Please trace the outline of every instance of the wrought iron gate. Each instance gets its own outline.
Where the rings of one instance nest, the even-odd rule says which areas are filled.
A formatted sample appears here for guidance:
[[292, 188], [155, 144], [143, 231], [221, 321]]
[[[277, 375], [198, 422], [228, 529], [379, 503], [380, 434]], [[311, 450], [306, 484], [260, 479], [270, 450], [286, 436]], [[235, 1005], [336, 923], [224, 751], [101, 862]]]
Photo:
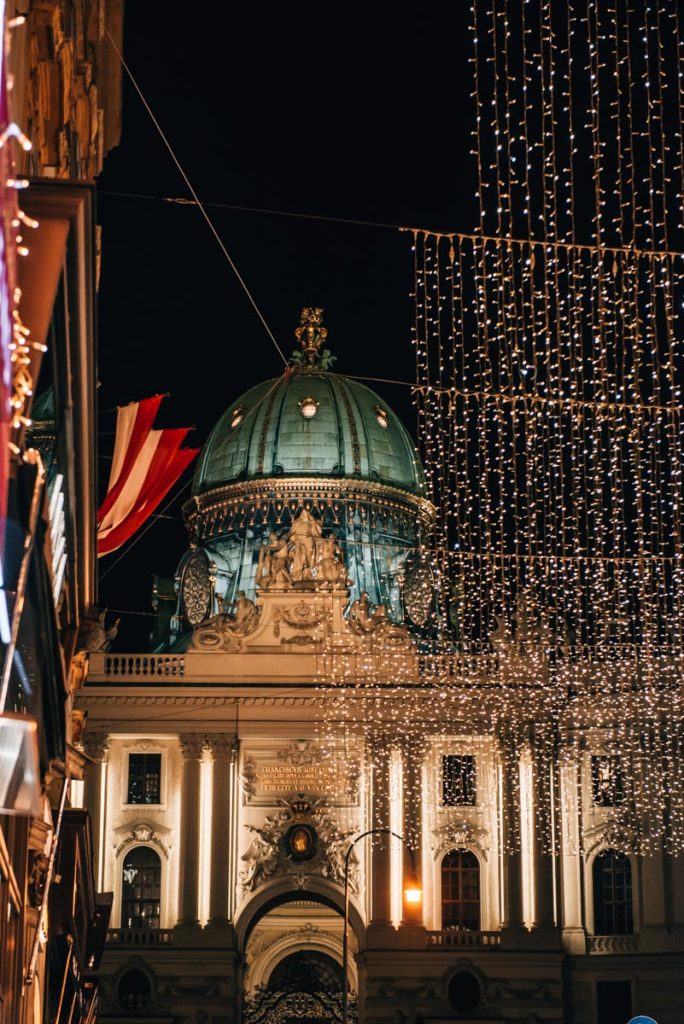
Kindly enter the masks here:
[[[325, 955], [300, 951], [281, 962], [273, 973], [268, 985], [258, 987], [253, 995], [245, 998], [243, 1009], [243, 1024], [342, 1024], [342, 980], [339, 966]], [[349, 1011], [349, 1022], [357, 1022], [356, 1000], [350, 998]]]

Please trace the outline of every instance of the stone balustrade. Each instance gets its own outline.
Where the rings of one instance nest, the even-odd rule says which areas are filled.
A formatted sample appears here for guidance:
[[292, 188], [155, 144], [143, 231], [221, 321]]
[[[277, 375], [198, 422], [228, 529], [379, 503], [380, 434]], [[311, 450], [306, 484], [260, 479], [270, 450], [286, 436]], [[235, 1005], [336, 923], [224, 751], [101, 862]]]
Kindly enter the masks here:
[[165, 679], [172, 677], [183, 677], [185, 673], [185, 656], [181, 655], [156, 654], [90, 654], [90, 674], [96, 676], [108, 679], [133, 680], [142, 680], [150, 677], [154, 678]]
[[605, 954], [628, 953], [638, 952], [639, 948], [638, 935], [596, 935], [587, 937], [587, 951], [591, 954]]
[[427, 945], [432, 946], [486, 949], [484, 948], [498, 948], [501, 944], [501, 931], [485, 931], [462, 929], [447, 929], [427, 932]]
[[108, 945], [145, 946], [168, 946], [174, 943], [174, 929], [158, 929], [138, 928], [122, 929], [108, 929], [106, 941]]

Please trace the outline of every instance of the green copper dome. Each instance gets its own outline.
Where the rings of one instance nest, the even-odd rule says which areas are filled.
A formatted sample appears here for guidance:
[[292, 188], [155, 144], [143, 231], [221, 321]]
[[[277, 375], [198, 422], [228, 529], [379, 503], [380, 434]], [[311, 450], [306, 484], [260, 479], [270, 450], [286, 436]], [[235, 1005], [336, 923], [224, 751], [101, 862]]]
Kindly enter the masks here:
[[267, 381], [252, 388], [235, 401], [218, 421], [201, 453], [193, 484], [194, 495], [243, 480], [274, 477], [339, 477], [369, 480], [423, 494], [424, 482], [422, 470], [411, 438], [397, 417], [380, 397], [363, 384], [314, 365], [296, 366], [281, 378]]

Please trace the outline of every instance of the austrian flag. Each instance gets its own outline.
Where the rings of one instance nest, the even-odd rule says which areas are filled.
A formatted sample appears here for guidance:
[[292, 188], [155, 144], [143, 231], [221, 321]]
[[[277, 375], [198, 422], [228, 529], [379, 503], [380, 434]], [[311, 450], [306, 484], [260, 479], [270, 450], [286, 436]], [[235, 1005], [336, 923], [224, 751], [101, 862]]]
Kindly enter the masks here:
[[98, 558], [111, 553], [130, 539], [154, 511], [176, 481], [200, 450], [180, 448], [191, 428], [153, 430], [152, 426], [164, 396], [154, 397], [118, 408], [114, 453], [107, 493], [98, 513]]

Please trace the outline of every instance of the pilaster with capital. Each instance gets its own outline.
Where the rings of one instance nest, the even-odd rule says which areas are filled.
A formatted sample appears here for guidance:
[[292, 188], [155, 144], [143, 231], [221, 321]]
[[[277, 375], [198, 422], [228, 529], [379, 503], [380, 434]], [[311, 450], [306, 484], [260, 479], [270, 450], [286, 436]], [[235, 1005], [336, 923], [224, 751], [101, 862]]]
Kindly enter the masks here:
[[[390, 835], [377, 834], [369, 836], [369, 849], [371, 865], [371, 898], [370, 927], [391, 928], [391, 876]], [[372, 761], [373, 765], [370, 827], [376, 829], [390, 829], [390, 780], [392, 745], [386, 737], [379, 737], [372, 742]]]
[[230, 914], [229, 898], [231, 869], [232, 821], [231, 792], [231, 767], [234, 763], [237, 747], [236, 736], [219, 733], [206, 736], [206, 744], [212, 755], [213, 761], [212, 805], [211, 816], [211, 863], [209, 921], [210, 925], [222, 927], [228, 925]]
[[[665, 876], [665, 856], [661, 843], [656, 848], [640, 858], [641, 876], [641, 884], [644, 892], [647, 896], [642, 903], [641, 931], [643, 936], [642, 949], [646, 943], [650, 945], [651, 936], [647, 933], [663, 933], [667, 926], [668, 907], [666, 899]], [[656, 949], [658, 944], [656, 939]]]
[[201, 760], [205, 742], [204, 735], [191, 733], [180, 735], [180, 751], [183, 759], [181, 793], [180, 859], [179, 870], [179, 902], [180, 914], [179, 925], [184, 926], [198, 926], [200, 809], [201, 785]]
[[551, 824], [555, 814], [552, 774], [556, 770], [555, 758], [549, 754], [542, 738], [532, 746], [532, 785], [534, 810], [532, 815], [534, 870], [534, 914], [533, 929], [546, 931], [555, 928], [554, 883], [555, 859], [552, 847], [552, 829]]
[[86, 729], [83, 735], [84, 752], [96, 763], [88, 765], [85, 776], [83, 795], [84, 805], [90, 813], [92, 826], [93, 858], [95, 869], [96, 882], [99, 889], [103, 889], [103, 877], [104, 869], [101, 839], [104, 829], [106, 814], [106, 784], [107, 760], [109, 749], [109, 734], [103, 731], [90, 731]]
[[561, 751], [559, 767], [561, 841], [560, 846], [562, 943], [566, 951], [575, 954], [583, 954], [587, 951], [582, 899], [580, 832], [579, 744], [567, 741]]
[[500, 747], [502, 762], [501, 806], [500, 811], [503, 847], [502, 855], [503, 889], [502, 928], [521, 931], [523, 924], [521, 827], [520, 763], [518, 747], [513, 738], [505, 736], [500, 739]]
[[[404, 842], [403, 847], [403, 869], [402, 894], [415, 868], [415, 878], [421, 891], [425, 891], [422, 866], [423, 825], [422, 776], [422, 763], [424, 747], [422, 737], [410, 737], [401, 744], [402, 770], [402, 814]], [[402, 925], [422, 926], [424, 918], [424, 903], [422, 899], [418, 904], [408, 904], [402, 900]]]

